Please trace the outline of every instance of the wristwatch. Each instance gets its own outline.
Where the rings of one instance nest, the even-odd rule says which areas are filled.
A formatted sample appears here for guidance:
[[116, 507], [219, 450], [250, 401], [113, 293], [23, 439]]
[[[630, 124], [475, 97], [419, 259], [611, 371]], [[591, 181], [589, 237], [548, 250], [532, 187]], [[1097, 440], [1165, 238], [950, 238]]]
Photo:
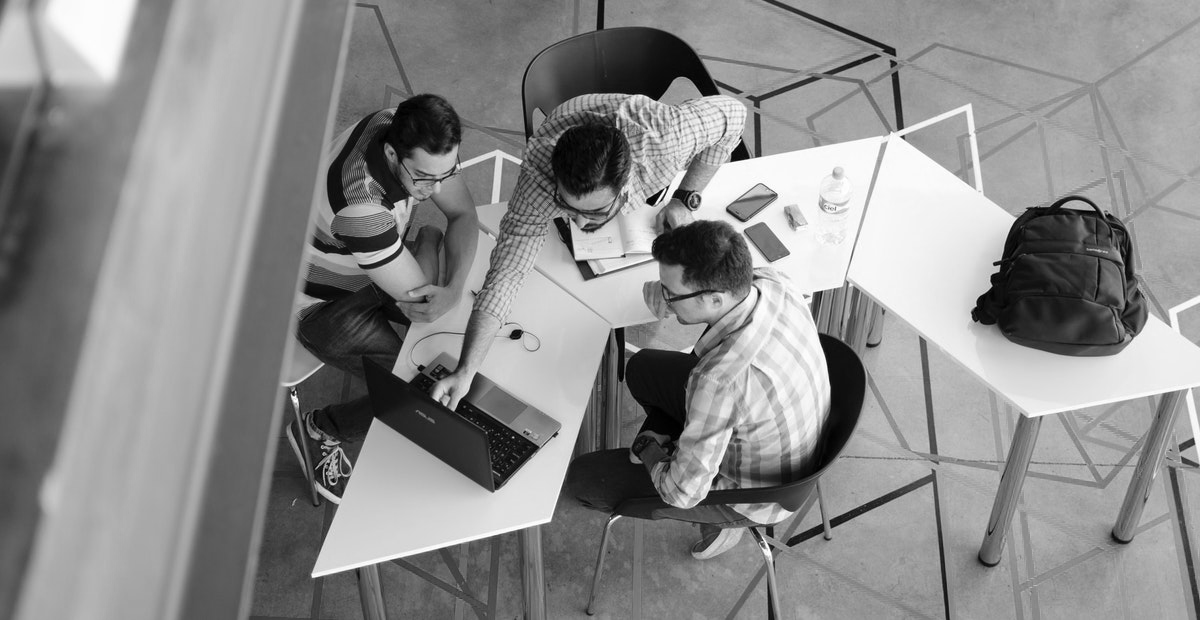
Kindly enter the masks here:
[[701, 194], [693, 190], [678, 189], [672, 194], [672, 198], [680, 200], [690, 211], [696, 211], [701, 205]]
[[651, 435], [639, 435], [634, 441], [631, 446], [631, 453], [636, 456], [640, 456], [640, 453], [651, 443], [658, 443]]

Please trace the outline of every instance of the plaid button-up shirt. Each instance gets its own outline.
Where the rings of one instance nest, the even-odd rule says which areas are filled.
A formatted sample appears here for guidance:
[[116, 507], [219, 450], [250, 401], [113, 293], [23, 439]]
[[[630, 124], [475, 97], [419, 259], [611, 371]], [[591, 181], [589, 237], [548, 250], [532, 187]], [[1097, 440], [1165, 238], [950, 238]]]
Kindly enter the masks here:
[[482, 290], [475, 300], [473, 309], [504, 320], [526, 276], [533, 267], [553, 217], [571, 215], [555, 205], [551, 155], [559, 136], [568, 129], [591, 120], [598, 120], [613, 125], [622, 131], [631, 148], [631, 171], [628, 183], [620, 192], [619, 201], [623, 209], [646, 208], [645, 200], [668, 186], [678, 172], [685, 170], [694, 160], [715, 166], [725, 162], [741, 137], [746, 117], [746, 108], [738, 100], [725, 96], [704, 97], [672, 106], [638, 95], [612, 94], [592, 94], [570, 99], [556, 108], [534, 132], [528, 143], [515, 189], [501, 223], [497, 243], [490, 257], [490, 267]]
[[[786, 276], [770, 268], [756, 269], [752, 292], [703, 334], [693, 349], [700, 360], [691, 373], [686, 387], [686, 421], [674, 455], [654, 466], [651, 478], [666, 503], [688, 509], [706, 497], [710, 489], [750, 488], [780, 485], [808, 474], [819, 433], [830, 407], [830, 387], [828, 370], [813, 319], [805, 302]], [[757, 523], [768, 524], [779, 522], [792, 514], [776, 503], [733, 505], [734, 509]]]

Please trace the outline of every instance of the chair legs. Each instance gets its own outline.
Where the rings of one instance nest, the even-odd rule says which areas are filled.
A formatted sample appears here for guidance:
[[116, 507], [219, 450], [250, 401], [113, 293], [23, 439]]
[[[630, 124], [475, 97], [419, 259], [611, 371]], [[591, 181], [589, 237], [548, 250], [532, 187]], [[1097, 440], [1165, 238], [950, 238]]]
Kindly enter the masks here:
[[768, 582], [768, 595], [770, 607], [769, 612], [771, 618], [780, 618], [780, 608], [779, 595], [776, 580], [774, 557], [773, 553], [769, 545], [764, 538], [757, 527], [750, 527], [749, 529], [764, 558]]
[[824, 536], [826, 540], [832, 540], [832, 534], [831, 525], [826, 513], [825, 505], [820, 480], [818, 480], [815, 485], [817, 494], [818, 504], [823, 526]]
[[[315, 483], [312, 456], [310, 452], [308, 442], [301, 436], [295, 439], [300, 445], [303, 463], [304, 475], [311, 494], [313, 506], [319, 506], [320, 502]], [[296, 384], [288, 387], [298, 432], [307, 433], [301, 411]]]
[[594, 603], [599, 582], [601, 577], [606, 550], [610, 535], [612, 526], [617, 520], [621, 518], [621, 515], [611, 515], [605, 525], [598, 553], [591, 590], [588, 601], [586, 611], [588, 616], [594, 615]]
[[[757, 526], [748, 528], [764, 558], [768, 581], [769, 613], [772, 619], [780, 618], [780, 607], [779, 594], [776, 579], [774, 555], [769, 545]], [[603, 569], [604, 560], [613, 525], [622, 515], [611, 515], [605, 525], [598, 552], [591, 589], [586, 609], [587, 616], [595, 615], [594, 604]]]

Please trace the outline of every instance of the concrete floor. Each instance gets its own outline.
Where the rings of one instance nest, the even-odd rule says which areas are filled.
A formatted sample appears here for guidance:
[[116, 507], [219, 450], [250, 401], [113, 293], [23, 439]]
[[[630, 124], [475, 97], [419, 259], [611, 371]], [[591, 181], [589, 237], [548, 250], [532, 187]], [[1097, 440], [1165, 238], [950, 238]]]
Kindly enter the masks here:
[[[985, 195], [1012, 212], [1080, 190], [1133, 226], [1141, 276], [1157, 317], [1199, 294], [1200, 174], [1200, 76], [1193, 64], [1200, 51], [1200, 10], [1193, 2], [961, 3], [948, 0], [805, 3], [803, 10], [896, 51], [893, 56], [837, 28], [807, 19], [786, 2], [747, 0], [603, 2], [603, 26], [648, 25], [676, 33], [696, 47], [723, 88], [760, 101], [761, 140], [748, 130], [747, 144], [765, 154], [887, 133], [896, 126], [887, 59], [898, 62], [906, 126], [969, 103], [976, 117]], [[1197, 453], [1186, 413], [1181, 416], [1167, 466], [1158, 478], [1134, 543], [1122, 547], [1108, 537], [1132, 469], [1128, 458], [1147, 427], [1156, 399], [1143, 399], [1045, 420], [1002, 564], [986, 569], [975, 560], [1017, 415], [936, 350], [927, 352], [928, 379], [924, 378], [921, 342], [904, 324], [888, 318], [883, 345], [865, 354], [871, 380], [860, 433], [827, 479], [826, 498], [836, 524], [832, 542], [815, 535], [815, 510], [798, 529], [808, 537], [778, 563], [787, 618], [1195, 618], [1200, 605]], [[447, 96], [466, 121], [462, 161], [498, 150], [520, 158], [522, 147], [520, 81], [528, 59], [550, 43], [597, 27], [597, 2], [375, 0], [356, 5], [337, 128], [419, 91]], [[685, 552], [697, 531], [683, 523], [619, 523], [597, 606], [602, 618], [765, 618], [764, 587], [748, 587], [761, 562], [748, 538], [719, 559], [696, 563]], [[353, 573], [314, 580], [308, 577], [334, 507], [311, 508], [291, 450], [280, 440], [251, 614], [257, 618], [361, 618]], [[550, 618], [581, 618], [603, 518], [563, 502], [543, 534]], [[409, 559], [411, 566], [452, 583], [445, 559], [458, 564], [477, 598], [495, 604], [496, 618], [521, 616], [517, 537], [507, 535]], [[476, 613], [435, 584], [391, 563], [382, 568], [387, 607], [394, 618], [464, 618]], [[962, 117], [914, 134], [910, 141], [951, 170], [967, 176]], [[498, 178], [491, 158], [465, 172], [479, 204], [509, 198], [517, 167], [505, 163]], [[302, 387], [302, 398], [316, 407], [363, 389], [327, 368]], [[630, 330], [630, 343], [640, 347], [688, 347], [696, 334], [665, 323]], [[884, 57], [799, 89], [784, 87], [875, 52]], [[1200, 341], [1199, 308], [1182, 313], [1184, 335]], [[626, 433], [636, 428], [639, 412], [625, 405]]]

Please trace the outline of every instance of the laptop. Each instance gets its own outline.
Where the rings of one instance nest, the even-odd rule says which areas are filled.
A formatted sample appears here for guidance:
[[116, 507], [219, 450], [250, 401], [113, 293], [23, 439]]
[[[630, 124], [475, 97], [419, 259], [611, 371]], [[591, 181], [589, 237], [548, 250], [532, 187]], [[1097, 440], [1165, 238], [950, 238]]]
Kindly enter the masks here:
[[369, 359], [363, 358], [367, 388], [375, 417], [451, 467], [492, 492], [500, 488], [561, 429], [561, 424], [548, 415], [516, 398], [481, 374], [477, 373], [470, 390], [454, 411], [427, 395], [434, 383], [457, 367], [455, 359], [443, 352], [409, 382], [394, 375], [391, 370]]

